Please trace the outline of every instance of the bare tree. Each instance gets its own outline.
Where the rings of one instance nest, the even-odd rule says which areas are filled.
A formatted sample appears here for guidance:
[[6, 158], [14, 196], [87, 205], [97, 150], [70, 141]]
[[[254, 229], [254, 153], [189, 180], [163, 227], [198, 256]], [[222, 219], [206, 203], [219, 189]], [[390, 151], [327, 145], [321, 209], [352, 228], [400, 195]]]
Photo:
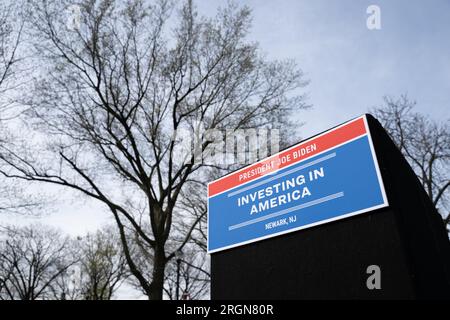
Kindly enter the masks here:
[[408, 99], [405, 94], [398, 99], [394, 99], [389, 97], [384, 97], [384, 105], [372, 110], [373, 115], [378, 119], [387, 131], [397, 146], [406, 158], [414, 170], [436, 208], [441, 213], [447, 226], [450, 227], [450, 122], [437, 122], [432, 120], [428, 117], [414, 111], [415, 102]]
[[58, 276], [50, 287], [52, 294], [48, 296], [53, 299], [64, 300], [111, 300], [119, 287], [126, 280], [129, 275], [126, 262], [117, 232], [112, 226], [106, 226], [92, 233], [88, 233], [84, 238], [79, 236], [69, 243], [71, 247], [68, 251], [76, 262], [67, 268]]
[[[30, 69], [27, 65], [24, 52], [25, 40], [24, 42], [25, 35], [24, 26], [26, 18], [23, 8], [23, 1], [5, 0], [0, 2], [0, 145], [15, 144], [14, 138], [6, 123], [8, 121], [16, 118], [23, 108], [16, 103], [15, 96], [22, 87], [23, 84], [29, 80], [27, 73]], [[11, 180], [7, 182], [2, 179], [0, 181], [0, 213], [39, 214], [43, 208], [44, 202], [42, 196], [28, 192], [27, 187], [17, 181]]]
[[167, 269], [164, 290], [165, 293], [170, 300], [176, 300], [177, 298], [183, 300], [190, 300], [209, 299], [210, 278], [209, 267], [209, 261], [206, 256], [206, 252], [188, 244], [182, 254], [178, 255], [168, 264]]
[[[293, 125], [290, 121], [292, 114], [306, 107], [303, 97], [296, 90], [306, 85], [302, 73], [293, 61], [267, 61], [261, 54], [257, 44], [249, 42], [246, 37], [250, 26], [250, 10], [232, 4], [219, 10], [215, 18], [200, 17], [191, 1], [186, 1], [179, 10], [177, 19], [172, 19], [175, 9], [164, 0], [149, 4], [143, 1], [120, 2], [112, 0], [80, 1], [75, 26], [68, 27], [64, 9], [69, 5], [69, 1], [30, 1], [30, 22], [34, 31], [35, 47], [46, 69], [35, 83], [33, 92], [26, 103], [29, 107], [26, 120], [33, 135], [44, 143], [29, 145], [0, 146], [1, 173], [6, 177], [54, 184], [73, 189], [104, 204], [115, 219], [129, 270], [149, 299], [162, 299], [166, 266], [191, 238], [205, 214], [189, 215], [180, 204], [181, 200], [189, 197], [188, 188], [200, 189], [206, 197], [205, 181], [225, 167], [195, 161], [195, 153], [180, 154], [179, 150], [184, 136], [196, 136], [200, 124], [203, 128], [198, 148], [202, 153], [216, 144], [208, 134], [212, 129], [233, 131], [251, 128], [286, 128]], [[140, 248], [141, 255], [133, 254], [133, 247]], [[141, 268], [143, 258], [146, 266]]]
[[200, 250], [207, 252], [207, 200], [204, 194], [204, 190], [198, 188], [194, 185], [189, 185], [182, 192], [182, 196], [179, 202], [179, 206], [186, 216], [187, 217], [175, 226], [178, 230], [179, 234], [187, 234], [191, 227], [190, 220], [198, 221], [191, 233], [190, 241]]
[[69, 238], [63, 236], [57, 231], [53, 229], [39, 225], [34, 226], [20, 227], [9, 227], [5, 228], [1, 235], [0, 246], [0, 299], [15, 300], [30, 300], [54, 298], [54, 286], [58, 278], [71, 266], [75, 263], [73, 256], [70, 252], [70, 242]]
[[127, 264], [121, 247], [120, 240], [115, 229], [111, 227], [106, 227], [92, 234], [89, 234], [78, 241], [81, 246], [79, 267], [81, 279], [78, 281], [81, 291], [81, 298], [88, 300], [110, 300], [118, 288], [128, 276]]
[[23, 17], [20, 13], [21, 1], [14, 2], [16, 1], [5, 0], [0, 3], [0, 121], [9, 115], [8, 111], [13, 104], [7, 95], [11, 91], [17, 88], [23, 81], [18, 78], [22, 75], [24, 68], [22, 62], [24, 57], [19, 52], [19, 47], [22, 43], [24, 22]]

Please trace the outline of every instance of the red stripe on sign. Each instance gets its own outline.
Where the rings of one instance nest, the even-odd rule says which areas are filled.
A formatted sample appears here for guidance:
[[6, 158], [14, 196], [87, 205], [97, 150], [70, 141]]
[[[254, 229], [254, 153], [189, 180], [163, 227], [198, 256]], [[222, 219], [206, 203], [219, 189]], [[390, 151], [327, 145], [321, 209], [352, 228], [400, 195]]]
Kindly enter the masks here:
[[212, 196], [253, 180], [303, 160], [341, 144], [362, 135], [366, 133], [364, 118], [360, 118], [356, 120], [304, 142], [290, 148], [275, 155], [271, 156], [252, 165], [246, 167], [212, 182], [208, 186], [208, 196]]

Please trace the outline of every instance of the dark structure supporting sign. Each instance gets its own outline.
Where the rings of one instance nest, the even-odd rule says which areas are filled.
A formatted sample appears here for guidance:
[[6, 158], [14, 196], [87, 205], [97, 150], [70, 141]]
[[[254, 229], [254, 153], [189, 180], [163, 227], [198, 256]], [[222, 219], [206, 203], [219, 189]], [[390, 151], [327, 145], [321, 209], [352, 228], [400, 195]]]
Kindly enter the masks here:
[[[208, 250], [211, 254], [212, 299], [249, 299], [354, 298], [441, 298], [450, 296], [450, 246], [443, 223], [410, 167], [378, 122], [370, 116], [362, 116], [302, 142], [279, 153], [214, 181], [208, 185]], [[372, 272], [377, 272], [378, 284], [374, 287], [369, 284]]]

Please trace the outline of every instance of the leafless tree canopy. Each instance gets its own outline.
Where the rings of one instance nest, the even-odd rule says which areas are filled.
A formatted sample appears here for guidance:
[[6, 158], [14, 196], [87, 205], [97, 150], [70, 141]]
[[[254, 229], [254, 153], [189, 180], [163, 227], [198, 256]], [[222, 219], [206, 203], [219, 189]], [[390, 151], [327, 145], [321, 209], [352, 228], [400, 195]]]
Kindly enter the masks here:
[[42, 226], [32, 226], [28, 227], [9, 227], [2, 229], [0, 241], [0, 299], [5, 300], [24, 300], [53, 299], [57, 298], [58, 290], [56, 290], [56, 280], [64, 274], [76, 261], [70, 251], [71, 247], [70, 241], [67, 237], [63, 237], [59, 232], [50, 228]]
[[6, 4], [2, 3], [0, 6], [0, 87], [1, 88], [0, 94], [5, 94], [7, 87], [7, 80], [11, 75], [13, 66], [16, 62], [16, 52], [20, 38], [20, 36], [13, 40], [13, 33], [12, 20], [14, 19], [13, 14], [13, 6], [10, 4]]
[[[250, 10], [232, 4], [220, 9], [214, 18], [200, 17], [191, 1], [185, 1], [180, 7], [163, 0], [150, 3], [144, 1], [80, 0], [76, 16], [67, 16], [70, 1], [29, 1], [30, 31], [36, 56], [40, 59], [41, 72], [28, 95], [21, 100], [29, 108], [24, 119], [33, 138], [14, 144], [0, 145], [0, 172], [6, 177], [54, 184], [75, 190], [86, 196], [102, 202], [115, 219], [128, 266], [134, 278], [150, 299], [162, 299], [166, 266], [177, 252], [191, 241], [194, 234], [202, 236], [205, 210], [200, 207], [193, 212], [186, 209], [191, 199], [189, 190], [202, 190], [206, 195], [205, 180], [215, 172], [211, 166], [193, 161], [194, 154], [179, 154], [180, 139], [179, 132], [193, 137], [200, 125], [205, 129], [235, 130], [249, 128], [275, 128], [291, 126], [290, 115], [305, 107], [304, 98], [297, 90], [305, 85], [302, 72], [293, 61], [266, 61], [257, 44], [246, 39], [250, 24]], [[147, 259], [145, 269], [132, 252], [137, 245]], [[205, 150], [211, 146], [211, 138], [202, 135], [200, 150]]]
[[0, 3], [0, 120], [12, 115], [8, 111], [13, 105], [8, 93], [17, 88], [23, 82], [20, 78], [22, 72], [24, 68], [23, 63], [23, 55], [19, 51], [23, 38], [23, 28], [24, 24], [23, 16], [20, 9], [20, 1], [16, 2], [7, 0]]
[[106, 227], [84, 237], [71, 238], [63, 235], [57, 230], [43, 225], [31, 225], [22, 227], [5, 227], [1, 229], [0, 238], [0, 299], [9, 300], [40, 300], [44, 299], [69, 300], [109, 300], [113, 298], [116, 291], [128, 275], [125, 258], [116, 232], [110, 227]]
[[[14, 139], [5, 122], [15, 118], [24, 109], [16, 103], [15, 94], [19, 92], [27, 78], [23, 75], [29, 67], [25, 61], [24, 38], [24, 29], [25, 13], [23, 10], [22, 1], [5, 0], [0, 2], [0, 145], [13, 144]], [[24, 185], [12, 180], [6, 181], [0, 176], [0, 214], [7, 213], [36, 214], [40, 212], [42, 208], [43, 202], [41, 197], [28, 193]]]
[[434, 121], [423, 115], [414, 111], [414, 107], [416, 103], [410, 100], [406, 96], [402, 96], [398, 99], [394, 99], [389, 97], [384, 98], [384, 105], [373, 110], [374, 116], [380, 121], [400, 150], [404, 155], [414, 170], [434, 204], [443, 217], [446, 224], [450, 226], [450, 120], [438, 122]]
[[93, 233], [89, 233], [83, 237], [78, 237], [72, 241], [73, 247], [72, 253], [77, 257], [77, 263], [72, 266], [57, 279], [53, 285], [58, 293], [56, 297], [68, 300], [112, 300], [117, 290], [127, 278], [129, 274], [120, 241], [114, 226], [106, 226]]
[[121, 246], [120, 241], [115, 228], [109, 227], [92, 234], [88, 234], [82, 241], [81, 248], [82, 250], [80, 254], [81, 258], [80, 262], [81, 286], [83, 299], [92, 300], [110, 300], [118, 287], [127, 278], [128, 274], [126, 266], [126, 261]]
[[209, 261], [204, 250], [200, 250], [194, 246], [187, 246], [182, 256], [175, 259], [171, 260], [167, 267], [164, 291], [169, 299], [174, 300], [177, 298], [177, 288], [178, 290], [178, 299], [185, 300], [190, 300], [209, 299], [209, 290], [210, 284]]

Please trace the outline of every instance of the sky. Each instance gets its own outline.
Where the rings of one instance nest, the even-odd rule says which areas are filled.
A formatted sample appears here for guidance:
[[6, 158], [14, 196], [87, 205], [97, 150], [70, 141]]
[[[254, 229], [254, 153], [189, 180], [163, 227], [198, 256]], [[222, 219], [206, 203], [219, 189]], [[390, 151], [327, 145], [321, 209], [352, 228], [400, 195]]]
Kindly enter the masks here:
[[[305, 89], [308, 94], [308, 101], [314, 108], [296, 115], [299, 122], [307, 122], [300, 132], [303, 139], [364, 113], [371, 107], [381, 104], [383, 95], [399, 96], [404, 93], [417, 102], [417, 111], [430, 115], [433, 119], [441, 121], [450, 119], [450, 0], [414, 1], [398, 0], [394, 1], [334, 0], [288, 0], [272, 1], [253, 0], [238, 2], [251, 7], [253, 15], [253, 25], [249, 38], [253, 41], [258, 41], [262, 50], [271, 59], [293, 58], [311, 82]], [[82, 200], [75, 203], [63, 196], [52, 213], [36, 218], [8, 215], [0, 216], [0, 223], [28, 223], [33, 221], [51, 224], [73, 235], [78, 235], [95, 230], [101, 225], [109, 221], [109, 216], [103, 206], [95, 202]], [[367, 16], [366, 10], [369, 5], [377, 5], [381, 11], [381, 30], [369, 30], [366, 25]], [[217, 7], [225, 4], [225, 1], [209, 0], [196, 1], [200, 13], [209, 16], [214, 15]]]
[[[423, 1], [410, 1], [400, 0], [392, 1], [316, 0], [312, 1], [298, 0], [264, 1], [253, 0], [239, 2], [250, 7], [253, 13], [253, 27], [250, 38], [259, 42], [262, 49], [272, 59], [294, 58], [312, 83], [305, 89], [309, 95], [308, 102], [313, 105], [313, 109], [298, 116], [307, 123], [300, 132], [304, 138], [366, 112], [371, 107], [381, 104], [383, 95], [399, 96], [404, 93], [417, 102], [417, 110], [428, 114], [435, 119], [450, 119], [450, 1], [441, 0]], [[369, 5], [376, 5], [380, 8], [381, 18], [381, 30], [368, 30], [366, 23], [368, 16], [366, 10]], [[211, 13], [222, 1], [202, 1], [198, 3], [200, 12]]]

